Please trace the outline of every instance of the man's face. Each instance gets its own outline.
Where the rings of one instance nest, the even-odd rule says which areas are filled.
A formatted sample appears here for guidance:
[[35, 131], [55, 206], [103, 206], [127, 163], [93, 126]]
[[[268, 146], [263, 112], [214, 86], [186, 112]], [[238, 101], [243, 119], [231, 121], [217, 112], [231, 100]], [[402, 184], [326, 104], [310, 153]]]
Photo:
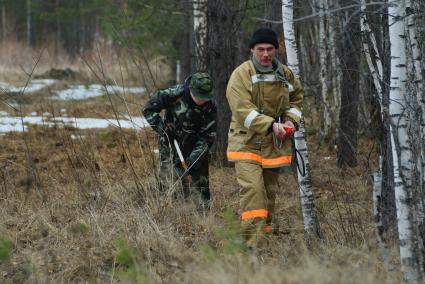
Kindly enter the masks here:
[[258, 43], [260, 44], [256, 44], [251, 50], [252, 54], [261, 65], [270, 67], [271, 65], [272, 67], [272, 60], [275, 55], [276, 51], [276, 49], [272, 44], [264, 43]]
[[208, 100], [198, 99], [193, 96], [192, 92], [190, 93], [192, 98], [196, 105], [201, 106], [210, 101], [211, 100]]

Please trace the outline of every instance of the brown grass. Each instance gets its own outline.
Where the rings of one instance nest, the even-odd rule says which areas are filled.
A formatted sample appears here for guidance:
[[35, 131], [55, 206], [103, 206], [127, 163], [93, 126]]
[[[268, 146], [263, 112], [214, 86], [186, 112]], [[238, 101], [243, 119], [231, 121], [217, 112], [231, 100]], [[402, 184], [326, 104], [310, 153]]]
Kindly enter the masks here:
[[[238, 187], [233, 168], [210, 167], [210, 181], [213, 201], [211, 211], [204, 215], [197, 212], [189, 201], [164, 197], [158, 193], [156, 144], [155, 137], [150, 129], [124, 130], [113, 128], [98, 130], [79, 130], [71, 128], [31, 126], [26, 134], [10, 133], [0, 137], [0, 283], [9, 283], [363, 283], [384, 283], [387, 277], [399, 280], [399, 272], [390, 275], [386, 273], [375, 242], [371, 206], [371, 186], [370, 173], [376, 166], [376, 154], [369, 140], [361, 140], [359, 151], [359, 166], [352, 169], [340, 169], [336, 167], [336, 154], [334, 148], [316, 145], [312, 136], [309, 144], [313, 183], [324, 240], [305, 240], [297, 186], [290, 170], [285, 171], [280, 178], [281, 191], [277, 198], [276, 222], [279, 226], [279, 233], [270, 237], [267, 249], [255, 255], [248, 252], [241, 242], [238, 217]], [[54, 102], [48, 99], [50, 90], [24, 97], [24, 114], [31, 111], [57, 113], [64, 107], [74, 117], [110, 117], [115, 111], [137, 115], [147, 97], [136, 97], [128, 109], [121, 99], [103, 97], [81, 102]], [[97, 77], [81, 62], [73, 63], [61, 56], [63, 62], [54, 63], [50, 53], [44, 54], [37, 72], [41, 74], [53, 66], [71, 67], [82, 74], [83, 81], [98, 83], [106, 78], [133, 84], [129, 73], [122, 77], [120, 69], [125, 70], [123, 60], [118, 65], [107, 49], [101, 53], [104, 69], [96, 69], [96, 54], [92, 54], [89, 66], [96, 70]], [[26, 81], [20, 65], [31, 68], [32, 55], [21, 46], [14, 46], [10, 42], [10, 46], [0, 45], [1, 69], [0, 80], [7, 80], [19, 74], [17, 81]], [[78, 81], [60, 81], [55, 88], [64, 88]], [[160, 68], [163, 73], [157, 78], [168, 79], [168, 71]], [[397, 250], [393, 249], [393, 262], [397, 264]], [[107, 70], [105, 77], [99, 76], [102, 70]]]
[[[289, 172], [281, 177], [282, 192], [278, 195], [277, 218], [281, 234], [271, 236], [269, 249], [258, 258], [246, 252], [240, 244], [240, 236], [232, 228], [237, 227], [238, 189], [232, 168], [211, 168], [211, 183], [213, 198], [212, 211], [205, 216], [199, 215], [191, 204], [182, 200], [168, 200], [158, 195], [156, 177], [156, 156], [151, 152], [155, 146], [152, 133], [147, 130], [137, 132], [108, 129], [96, 133], [69, 129], [47, 129], [40, 127], [31, 127], [28, 136], [34, 164], [28, 162], [20, 134], [10, 134], [3, 138], [0, 145], [1, 191], [1, 211], [0, 237], [13, 241], [13, 251], [10, 258], [0, 262], [1, 283], [54, 283], [58, 282], [87, 283], [259, 283], [383, 283], [386, 275], [375, 244], [370, 207], [370, 185], [366, 173], [361, 167], [351, 170], [340, 170], [335, 167], [335, 153], [323, 151], [311, 153], [314, 180], [321, 223], [325, 239], [309, 246], [305, 243], [297, 189]], [[37, 182], [31, 172], [37, 170], [39, 182], [48, 199], [43, 203], [35, 186]], [[70, 134], [81, 135], [82, 139], [71, 139]], [[332, 160], [322, 160], [329, 155]]]
[[90, 82], [101, 83], [105, 81], [112, 84], [136, 86], [145, 86], [149, 91], [159, 87], [164, 87], [164, 85], [170, 77], [170, 71], [165, 58], [159, 56], [146, 54], [144, 57], [132, 50], [108, 45], [100, 45], [91, 50], [84, 51], [80, 54], [72, 58], [62, 49], [56, 50], [53, 43], [43, 45], [36, 48], [30, 48], [24, 44], [15, 40], [8, 40], [0, 43], [0, 81], [11, 83], [17, 85], [24, 85], [36, 61], [40, 56], [40, 61], [33, 75], [41, 75], [47, 73], [51, 68], [60, 69], [64, 69], [69, 68], [78, 73], [79, 82], [86, 83]]

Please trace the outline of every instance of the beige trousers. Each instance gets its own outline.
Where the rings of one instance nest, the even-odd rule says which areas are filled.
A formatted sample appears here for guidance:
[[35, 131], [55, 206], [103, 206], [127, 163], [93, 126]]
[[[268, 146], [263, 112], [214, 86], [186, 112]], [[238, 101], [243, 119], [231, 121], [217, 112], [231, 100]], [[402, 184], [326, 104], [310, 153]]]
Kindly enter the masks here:
[[259, 165], [248, 162], [236, 162], [235, 165], [237, 180], [240, 186], [240, 205], [243, 233], [247, 247], [261, 247], [267, 242], [266, 238], [266, 234], [270, 232], [270, 226], [275, 207], [275, 198], [278, 187], [278, 182], [279, 168], [266, 169]]

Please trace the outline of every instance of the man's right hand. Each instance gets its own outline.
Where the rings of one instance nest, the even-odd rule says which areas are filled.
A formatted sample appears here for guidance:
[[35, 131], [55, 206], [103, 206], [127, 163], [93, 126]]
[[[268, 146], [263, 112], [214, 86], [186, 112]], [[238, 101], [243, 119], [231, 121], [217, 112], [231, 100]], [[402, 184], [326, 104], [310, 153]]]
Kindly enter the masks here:
[[274, 122], [273, 125], [273, 131], [277, 138], [280, 138], [278, 139], [283, 140], [285, 138], [286, 132], [282, 123]]
[[282, 123], [274, 122], [273, 125], [273, 131], [276, 136], [277, 137], [281, 140], [285, 140], [284, 139], [292, 136], [295, 130], [295, 129], [292, 122], [288, 122]]

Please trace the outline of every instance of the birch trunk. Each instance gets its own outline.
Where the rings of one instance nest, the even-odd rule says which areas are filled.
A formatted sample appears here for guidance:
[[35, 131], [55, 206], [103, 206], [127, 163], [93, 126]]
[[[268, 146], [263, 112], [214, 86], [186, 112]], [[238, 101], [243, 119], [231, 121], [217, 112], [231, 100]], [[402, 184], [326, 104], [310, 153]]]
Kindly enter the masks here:
[[395, 193], [400, 250], [401, 270], [407, 283], [419, 283], [423, 280], [421, 270], [419, 263], [417, 237], [415, 233], [414, 206], [411, 193], [415, 190], [412, 187], [412, 145], [408, 135], [408, 116], [411, 111], [408, 107], [405, 96], [407, 91], [406, 84], [406, 53], [405, 26], [402, 19], [405, 15], [404, 10], [404, 1], [400, 2], [394, 2], [388, 7], [389, 18], [391, 49], [391, 77], [390, 100], [390, 113], [392, 121], [393, 132], [392, 141], [394, 171]]
[[[384, 261], [385, 270], [389, 273], [391, 273], [395, 270], [390, 260], [390, 251], [386, 237], [384, 233], [388, 230], [382, 222], [383, 218], [382, 213], [382, 190], [383, 186], [382, 181], [382, 164], [383, 156], [380, 156], [379, 166], [379, 170], [373, 174], [373, 211], [375, 223], [375, 229], [379, 247]], [[390, 277], [386, 279], [392, 279], [391, 275]]]
[[196, 58], [195, 62], [197, 71], [206, 71], [206, 63], [204, 54], [207, 30], [206, 0], [195, 0], [193, 3], [193, 19], [194, 27], [193, 27], [195, 39], [195, 54]]
[[[361, 21], [362, 43], [363, 52], [367, 62], [379, 100], [381, 113], [381, 119], [384, 124], [385, 118], [383, 100], [383, 92], [381, 84], [382, 82], [382, 63], [377, 48], [377, 44], [374, 35], [369, 26], [366, 14], [366, 4], [365, 0], [361, 0]], [[375, 228], [378, 245], [379, 246], [386, 270], [390, 273], [394, 271], [394, 269], [390, 261], [390, 251], [388, 245], [388, 224], [384, 224], [383, 219], [383, 200], [382, 192], [383, 188], [382, 178], [383, 166], [383, 157], [381, 153], [379, 161], [379, 170], [373, 174], [373, 178], [374, 182], [373, 187], [373, 208], [375, 224]], [[375, 54], [375, 65], [372, 60], [372, 50]], [[369, 39], [373, 47], [370, 48], [369, 43]], [[388, 279], [392, 279], [391, 275]]]
[[423, 77], [421, 71], [421, 60], [415, 25], [415, 19], [416, 12], [410, 0], [406, 0], [407, 25], [408, 43], [408, 71], [410, 86], [409, 90], [412, 92], [412, 96], [408, 96], [407, 103], [411, 106], [416, 106], [413, 110], [409, 129], [409, 133], [412, 138], [412, 156], [417, 158], [412, 161], [413, 165], [413, 171], [412, 186], [415, 190], [412, 195], [416, 203], [416, 214], [419, 250], [419, 262], [423, 271], [425, 254], [424, 250], [425, 226], [424, 222], [425, 217], [424, 210], [424, 158], [425, 142], [423, 124], [424, 126], [424, 102], [422, 96], [424, 92]]
[[[314, 202], [314, 195], [312, 189], [311, 177], [310, 172], [307, 145], [303, 118], [299, 127], [299, 131], [295, 132], [295, 146], [298, 150], [304, 161], [305, 167], [305, 173], [304, 177], [297, 168], [297, 170], [302, 212], [303, 213], [304, 227], [307, 235], [314, 235], [318, 237], [321, 237], [320, 227]], [[283, 25], [284, 32], [288, 66], [294, 73], [297, 77], [299, 74], [299, 67], [296, 43], [295, 39], [293, 17], [293, 0], [283, 0], [282, 3]], [[298, 164], [302, 164], [300, 157], [297, 156]]]
[[[341, 90], [341, 72], [339, 60], [337, 54], [335, 41], [337, 21], [337, 17], [329, 17], [329, 45], [331, 60], [332, 83], [333, 105], [331, 111], [333, 119], [335, 125], [339, 125], [339, 116], [341, 101], [341, 96], [340, 98]], [[330, 0], [326, 0], [327, 6], [328, 10], [330, 6], [329, 4]]]
[[328, 52], [326, 44], [328, 41], [325, 24], [325, 13], [326, 9], [325, 4], [328, 0], [319, 0], [316, 4], [319, 8], [320, 15], [319, 20], [319, 37], [318, 41], [320, 64], [320, 73], [321, 93], [323, 108], [323, 125], [321, 129], [321, 137], [328, 138], [332, 123], [331, 118], [330, 101], [328, 91], [327, 76], [329, 72], [327, 62], [327, 54]]

